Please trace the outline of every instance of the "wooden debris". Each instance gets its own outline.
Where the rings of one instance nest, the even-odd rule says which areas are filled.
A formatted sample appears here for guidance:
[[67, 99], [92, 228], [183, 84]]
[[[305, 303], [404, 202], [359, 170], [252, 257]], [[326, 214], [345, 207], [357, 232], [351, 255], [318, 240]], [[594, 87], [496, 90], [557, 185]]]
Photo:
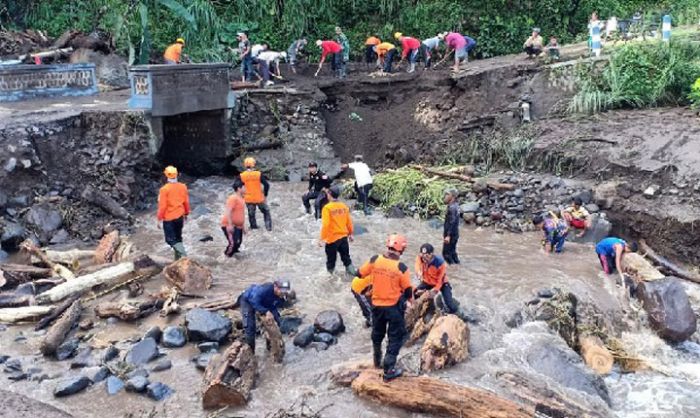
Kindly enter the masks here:
[[421, 370], [425, 372], [441, 369], [465, 360], [468, 356], [469, 330], [468, 326], [457, 315], [448, 315], [439, 317], [435, 322], [421, 350]]
[[183, 258], [164, 268], [163, 272], [168, 282], [179, 289], [182, 294], [191, 295], [203, 295], [211, 287], [212, 281], [212, 275], [210, 270], [192, 259], [187, 258]]
[[241, 406], [246, 404], [249, 398], [251, 390], [254, 384], [257, 366], [254, 353], [247, 344], [239, 341], [235, 341], [223, 354], [218, 354], [213, 357], [204, 373], [203, 382], [202, 404], [204, 409], [210, 409], [231, 406]]
[[624, 372], [633, 372], [650, 369], [650, 365], [643, 359], [629, 354], [624, 345], [618, 338], [609, 337], [606, 342], [606, 345], [616, 361]]
[[606, 324], [604, 315], [599, 310], [596, 306], [591, 303], [579, 301], [575, 307], [577, 341], [577, 345], [572, 347], [580, 353], [585, 363], [598, 374], [605, 375], [611, 372], [614, 361], [613, 355], [609, 351], [604, 344], [603, 340], [609, 333], [610, 326]]
[[95, 251], [94, 258], [96, 264], [102, 264], [111, 263], [120, 244], [121, 240], [118, 229], [111, 232], [103, 236], [98, 245]]
[[65, 279], [69, 280], [75, 278], [74, 273], [63, 265], [55, 263], [48, 258], [41, 250], [34, 245], [31, 241], [27, 240], [21, 244], [21, 248], [26, 251], [33, 256], [34, 256], [41, 260], [42, 263], [49, 267], [54, 274]]
[[43, 355], [47, 356], [55, 354], [56, 350], [63, 342], [65, 338], [71, 330], [79, 321], [82, 311], [82, 305], [80, 301], [76, 300], [49, 329], [47, 333], [44, 337], [40, 345], [40, 350]]
[[330, 371], [330, 377], [332, 382], [338, 386], [349, 387], [354, 379], [356, 379], [362, 371], [376, 369], [370, 360], [358, 360], [335, 365]]
[[34, 296], [32, 295], [9, 293], [0, 293], [0, 308], [5, 308], [25, 306], [33, 305], [34, 300]]
[[225, 310], [230, 309], [234, 309], [236, 305], [238, 297], [233, 295], [229, 295], [221, 298], [214, 299], [194, 306], [204, 309], [212, 311]]
[[119, 264], [109, 267], [93, 273], [78, 277], [65, 283], [59, 285], [43, 293], [37, 295], [37, 302], [41, 304], [53, 302], [57, 302], [75, 294], [82, 293], [98, 285], [111, 284], [134, 272], [135, 267], [133, 262], [124, 262]]
[[[666, 258], [659, 255], [642, 239], [639, 243], [641, 251], [646, 254], [645, 256], [661, 267], [669, 272], [674, 276], [688, 280], [696, 283], [700, 283], [700, 275], [689, 271], [675, 264]], [[627, 259], [627, 255], [626, 255], [623, 260]]]
[[660, 272], [647, 260], [641, 255], [637, 253], [627, 253], [622, 260], [622, 265], [623, 271], [631, 276], [637, 283], [643, 281], [650, 281], [662, 279], [666, 276]]
[[65, 311], [78, 299], [79, 299], [80, 295], [75, 295], [70, 298], [65, 300], [60, 304], [56, 306], [56, 308], [52, 310], [50, 314], [41, 319], [34, 328], [36, 332], [46, 327], [49, 325]]
[[527, 408], [510, 401], [484, 390], [465, 387], [435, 378], [426, 376], [412, 376], [400, 377], [387, 383], [383, 381], [382, 372], [377, 370], [365, 370], [360, 373], [358, 377], [354, 379], [351, 385], [354, 392], [362, 398], [376, 402], [382, 405], [396, 407], [409, 411], [456, 418], [530, 418], [534, 416], [534, 408]]
[[127, 302], [104, 302], [99, 304], [94, 308], [96, 316], [102, 318], [116, 317], [124, 321], [131, 321], [139, 318], [141, 314], [140, 308]]
[[406, 330], [412, 331], [418, 321], [423, 321], [426, 315], [430, 312], [431, 308], [434, 310], [434, 305], [433, 300], [430, 296], [429, 292], [424, 292], [421, 296], [414, 301], [411, 306], [407, 308], [404, 317], [406, 325]]
[[178, 313], [180, 312], [180, 306], [178, 302], [179, 297], [179, 293], [176, 288], [172, 288], [165, 301], [161, 310], [160, 315], [161, 317], [165, 317], [171, 314]]
[[50, 269], [16, 264], [2, 264], [0, 267], [0, 288], [4, 288], [8, 289], [16, 287], [22, 283], [42, 278], [50, 277], [52, 273]]
[[274, 362], [282, 363], [285, 355], [285, 345], [283, 337], [278, 325], [270, 312], [263, 316], [261, 320], [262, 328], [270, 355]]
[[131, 217], [130, 213], [110, 196], [107, 194], [91, 186], [87, 186], [81, 194], [81, 198], [87, 202], [96, 206], [115, 217], [122, 219], [130, 219]]
[[426, 317], [422, 320], [417, 321], [413, 329], [410, 334], [405, 346], [409, 347], [416, 343], [417, 341], [425, 335], [430, 332], [437, 320], [442, 316], [436, 311], [433, 315], [429, 322], [425, 322]]
[[411, 165], [410, 167], [425, 173], [441, 177], [472, 183], [479, 181], [483, 181], [490, 188], [497, 191], [509, 191], [514, 190], [515, 186], [513, 184], [503, 183], [486, 179], [480, 179], [449, 171], [442, 171], [420, 165]]
[[613, 355], [610, 352], [605, 346], [599, 337], [591, 335], [579, 336], [580, 353], [585, 363], [598, 374], [602, 375], [606, 375], [611, 372], [614, 361]]
[[16, 323], [26, 321], [33, 321], [50, 313], [55, 306], [25, 306], [27, 307], [8, 308], [0, 309], [0, 323]]
[[94, 250], [86, 250], [72, 249], [67, 251], [45, 250], [46, 257], [51, 261], [55, 263], [59, 263], [74, 267], [75, 268], [79, 263], [82, 260], [94, 258], [95, 252]]

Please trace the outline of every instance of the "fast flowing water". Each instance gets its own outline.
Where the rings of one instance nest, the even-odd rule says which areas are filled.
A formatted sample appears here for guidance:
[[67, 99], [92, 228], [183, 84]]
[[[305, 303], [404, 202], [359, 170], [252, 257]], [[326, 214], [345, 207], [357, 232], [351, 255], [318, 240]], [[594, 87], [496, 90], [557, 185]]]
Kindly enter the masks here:
[[[436, 375], [453, 382], [491, 390], [516, 400], [518, 389], [501, 384], [503, 372], [524, 376], [569, 397], [604, 416], [637, 417], [700, 417], [700, 345], [688, 342], [672, 348], [644, 327], [634, 327], [622, 337], [635, 355], [642, 356], [654, 365], [653, 369], [632, 374], [614, 373], [605, 379], [612, 407], [607, 407], [576, 356], [540, 322], [511, 329], [504, 322], [540, 289], [556, 287], [568, 289], [581, 298], [590, 298], [610, 316], [622, 316], [619, 291], [610, 279], [601, 275], [591, 246], [570, 244], [563, 255], [551, 256], [539, 252], [539, 235], [496, 234], [492, 230], [464, 229], [458, 247], [463, 264], [447, 268], [456, 298], [480, 323], [470, 326], [470, 360]], [[263, 417], [303, 400], [313, 409], [323, 409], [323, 417], [412, 417], [417, 415], [359, 400], [347, 389], [332, 386], [328, 372], [332, 366], [350, 360], [371, 358], [371, 342], [346, 278], [326, 273], [324, 250], [317, 245], [320, 223], [303, 213], [300, 197], [304, 190], [303, 184], [274, 183], [269, 198], [273, 217], [273, 231], [255, 230], [244, 237], [243, 252], [230, 260], [222, 255], [225, 244], [218, 222], [231, 180], [218, 177], [199, 179], [190, 185], [193, 213], [185, 228], [185, 244], [192, 257], [211, 268], [215, 278], [211, 295], [238, 294], [250, 284], [280, 278], [290, 279], [299, 297], [296, 306], [304, 316], [304, 324], [310, 324], [318, 312], [331, 308], [342, 312], [348, 330], [340, 336], [339, 343], [322, 352], [294, 347], [289, 340], [284, 364], [274, 364], [266, 359], [264, 344], [258, 344], [259, 375], [248, 406], [224, 412], [220, 416]], [[168, 401], [156, 404], [142, 396], [123, 392], [109, 397], [102, 383], [68, 399], [54, 399], [51, 394], [57, 380], [15, 383], [8, 390], [26, 393], [78, 416], [120, 417], [125, 416], [207, 417], [200, 405], [201, 374], [190, 361], [197, 348], [191, 346], [166, 352], [173, 363], [173, 369], [151, 375], [150, 380], [168, 383], [176, 392]], [[419, 246], [426, 241], [440, 248], [441, 231], [428, 223], [410, 219], [388, 219], [377, 213], [366, 217], [355, 211], [354, 223], [367, 231], [358, 235], [350, 250], [355, 266], [381, 251], [386, 235], [395, 231], [405, 234], [410, 242], [404, 260], [411, 268]], [[37, 351], [38, 340], [29, 329], [14, 327], [2, 333], [1, 352], [22, 358], [26, 365], [36, 364], [50, 374], [65, 372], [66, 364], [44, 363]], [[130, 238], [141, 251], [168, 257], [172, 255], [156, 225], [153, 212], [141, 215], [136, 233]], [[151, 325], [178, 324], [183, 318], [164, 319], [154, 315], [140, 324], [100, 324], [96, 330], [95, 341], [137, 338]], [[416, 348], [402, 350], [403, 362], [409, 369], [415, 368]], [[30, 337], [26, 342], [13, 341], [19, 331]], [[154, 278], [148, 286], [152, 290], [158, 289], [163, 283]], [[699, 289], [689, 286], [690, 295], [698, 302]], [[213, 241], [199, 242], [205, 235], [212, 235]]]

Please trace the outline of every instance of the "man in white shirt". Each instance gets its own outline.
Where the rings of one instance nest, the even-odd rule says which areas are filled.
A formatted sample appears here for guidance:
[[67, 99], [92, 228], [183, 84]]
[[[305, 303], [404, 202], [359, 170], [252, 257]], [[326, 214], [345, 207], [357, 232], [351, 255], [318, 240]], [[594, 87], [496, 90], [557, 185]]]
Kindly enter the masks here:
[[[280, 70], [279, 63], [281, 59], [286, 60], [287, 56], [286, 52], [278, 52], [265, 50], [265, 51], [259, 53], [257, 57], [258, 61], [267, 63], [268, 73], [272, 67], [272, 64], [274, 64], [275, 71], [275, 75], [279, 78], [281, 78], [281, 74]], [[269, 74], [263, 74], [264, 81], [267, 83], [269, 80]]]
[[354, 158], [354, 162], [347, 164], [342, 164], [341, 167], [344, 171], [348, 168], [353, 170], [355, 177], [355, 187], [358, 194], [358, 202], [362, 205], [365, 215], [370, 215], [370, 210], [368, 200], [370, 192], [373, 186], [372, 182], [373, 182], [369, 167], [363, 161], [362, 155], [356, 155]]

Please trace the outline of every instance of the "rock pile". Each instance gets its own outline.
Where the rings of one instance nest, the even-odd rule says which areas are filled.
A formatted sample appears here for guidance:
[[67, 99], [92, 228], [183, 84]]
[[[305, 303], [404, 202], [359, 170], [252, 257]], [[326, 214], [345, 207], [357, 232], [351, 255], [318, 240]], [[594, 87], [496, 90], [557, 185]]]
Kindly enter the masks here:
[[328, 349], [328, 347], [337, 343], [337, 336], [341, 333], [345, 331], [345, 327], [342, 316], [337, 311], [331, 310], [319, 312], [316, 318], [313, 325], [305, 326], [295, 337], [293, 343], [297, 346], [303, 348], [308, 347], [312, 347], [319, 351], [323, 351]]

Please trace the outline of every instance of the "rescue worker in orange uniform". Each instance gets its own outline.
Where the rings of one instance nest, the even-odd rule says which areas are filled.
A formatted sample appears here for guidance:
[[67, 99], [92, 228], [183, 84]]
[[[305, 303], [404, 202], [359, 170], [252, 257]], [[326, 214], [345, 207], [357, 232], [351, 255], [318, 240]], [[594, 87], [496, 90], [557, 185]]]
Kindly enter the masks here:
[[255, 159], [251, 157], [247, 157], [244, 161], [245, 171], [240, 174], [240, 178], [245, 186], [245, 194], [244, 198], [248, 211], [249, 224], [251, 229], [257, 229], [256, 208], [259, 208], [263, 215], [265, 226], [268, 232], [272, 230], [272, 224], [270, 211], [266, 201], [270, 186], [265, 176], [260, 171], [255, 169], [256, 163]]
[[364, 277], [354, 277], [351, 283], [351, 291], [359, 305], [364, 318], [365, 318], [365, 324], [368, 328], [372, 326], [372, 307], [371, 303], [372, 287], [372, 276], [370, 275]]
[[245, 220], [245, 209], [246, 205], [244, 200], [245, 190], [245, 185], [237, 178], [233, 185], [234, 193], [229, 196], [226, 201], [224, 213], [221, 220], [221, 227], [228, 244], [224, 252], [227, 257], [231, 257], [238, 252], [243, 240], [243, 235], [246, 233], [244, 224]]
[[173, 248], [175, 261], [188, 255], [182, 242], [182, 232], [184, 224], [190, 212], [188, 190], [185, 184], [178, 182], [178, 172], [176, 168], [172, 166], [165, 167], [164, 174], [167, 179], [167, 183], [160, 190], [158, 200], [157, 224], [159, 229], [161, 228], [161, 222], [166, 243]]
[[367, 38], [365, 42], [365, 57], [367, 68], [369, 71], [371, 63], [375, 63], [377, 67], [379, 67], [379, 63], [377, 54], [374, 47], [382, 42], [378, 36], [374, 35]]
[[398, 377], [403, 373], [402, 369], [396, 366], [397, 356], [408, 335], [404, 319], [405, 306], [413, 301], [413, 289], [411, 285], [409, 269], [400, 259], [407, 246], [407, 240], [403, 235], [393, 234], [387, 238], [386, 243], [387, 250], [384, 255], [375, 255], [360, 268], [358, 276], [362, 278], [372, 275], [372, 326], [373, 358], [375, 367], [379, 368], [382, 363], [382, 340], [388, 335], [386, 354], [383, 363], [383, 378], [385, 382]]
[[434, 248], [430, 243], [425, 243], [420, 248], [420, 252], [416, 259], [415, 266], [415, 272], [422, 281], [416, 288], [416, 298], [425, 291], [429, 291], [433, 297], [441, 293], [447, 312], [451, 314], [455, 314], [459, 313], [459, 309], [452, 296], [452, 289], [450, 283], [447, 282], [446, 271], [447, 264], [443, 258], [438, 255], [434, 255]]
[[341, 260], [346, 269], [346, 273], [352, 275], [356, 275], [356, 270], [352, 263], [349, 251], [349, 242], [353, 242], [353, 225], [350, 214], [349, 208], [343, 203], [337, 200], [341, 193], [340, 189], [336, 184], [327, 190], [328, 203], [323, 207], [321, 217], [322, 223], [320, 236], [319, 247], [325, 245], [327, 271], [332, 274], [334, 271], [338, 254], [340, 254]]
[[164, 53], [163, 57], [167, 65], [168, 64], [181, 64], [181, 58], [183, 47], [184, 49], [185, 42], [183, 38], [178, 38], [175, 43], [167, 47]]

